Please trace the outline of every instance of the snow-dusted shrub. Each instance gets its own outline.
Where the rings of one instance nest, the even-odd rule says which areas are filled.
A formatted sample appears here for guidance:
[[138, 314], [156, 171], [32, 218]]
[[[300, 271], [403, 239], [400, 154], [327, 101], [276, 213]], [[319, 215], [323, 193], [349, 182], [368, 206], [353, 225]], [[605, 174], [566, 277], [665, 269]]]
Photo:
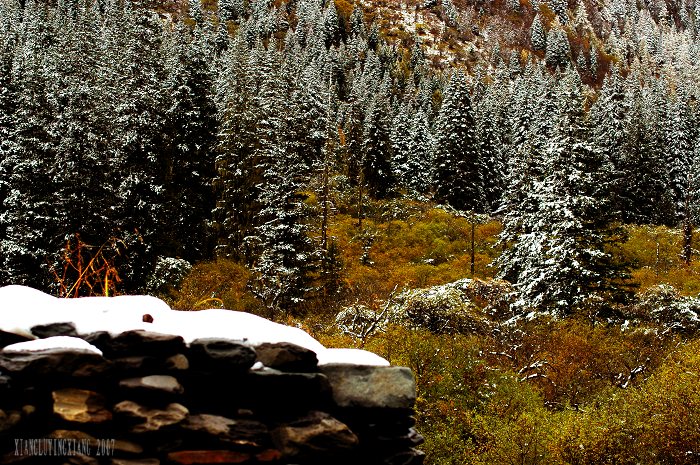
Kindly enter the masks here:
[[406, 291], [396, 297], [395, 301], [389, 309], [393, 320], [411, 328], [422, 328], [438, 334], [449, 333], [481, 332], [488, 326], [488, 322], [479, 308], [457, 289], [448, 285], [423, 289]]
[[344, 308], [336, 317], [336, 323], [343, 332], [352, 336], [364, 338], [378, 331], [383, 331], [390, 323], [414, 329], [425, 329], [437, 334], [450, 333], [481, 333], [488, 330], [494, 321], [502, 321], [512, 316], [509, 309], [513, 293], [512, 287], [506, 281], [462, 279], [454, 282], [423, 289], [406, 290], [389, 298], [379, 310], [374, 310], [364, 305], [357, 304]]
[[378, 312], [362, 304], [354, 304], [341, 310], [336, 316], [336, 324], [341, 331], [351, 336], [363, 339], [377, 332], [385, 329], [388, 323], [388, 319], [386, 315], [386, 311]]
[[154, 271], [147, 283], [147, 290], [152, 293], [160, 293], [165, 292], [169, 289], [178, 287], [184, 278], [192, 269], [192, 265], [187, 260], [171, 257], [158, 257]]
[[663, 327], [666, 332], [670, 331], [690, 335], [700, 333], [700, 298], [682, 296], [673, 286], [662, 284], [648, 289], [641, 294], [638, 308], [642, 314]]

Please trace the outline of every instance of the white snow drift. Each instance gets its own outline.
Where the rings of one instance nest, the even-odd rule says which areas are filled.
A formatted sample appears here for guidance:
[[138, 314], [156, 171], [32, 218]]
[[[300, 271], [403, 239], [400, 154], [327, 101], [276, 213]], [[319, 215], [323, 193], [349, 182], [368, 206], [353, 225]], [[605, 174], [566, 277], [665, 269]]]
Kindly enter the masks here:
[[[188, 343], [198, 338], [219, 338], [244, 341], [253, 346], [265, 343], [289, 342], [315, 351], [321, 364], [338, 363], [360, 365], [385, 366], [390, 364], [386, 360], [370, 352], [353, 349], [327, 349], [303, 330], [273, 322], [251, 314], [228, 310], [214, 309], [190, 312], [173, 310], [164, 302], [154, 297], [140, 296], [96, 297], [72, 299], [57, 298], [27, 287], [14, 285], [0, 288], [0, 330], [33, 338], [31, 327], [56, 323], [73, 323], [79, 335], [103, 330], [116, 335], [126, 330], [141, 329], [159, 333], [179, 335]], [[37, 350], [50, 347], [80, 348], [90, 350], [98, 350], [89, 344], [85, 346], [68, 337], [54, 337], [41, 341], [33, 341], [8, 346], [5, 350]]]

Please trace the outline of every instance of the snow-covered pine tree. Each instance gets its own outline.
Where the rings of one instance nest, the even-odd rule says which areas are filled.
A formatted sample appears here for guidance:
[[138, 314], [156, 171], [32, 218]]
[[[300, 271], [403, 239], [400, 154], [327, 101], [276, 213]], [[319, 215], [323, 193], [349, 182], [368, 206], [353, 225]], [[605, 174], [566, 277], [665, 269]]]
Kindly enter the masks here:
[[485, 204], [482, 161], [480, 156], [475, 122], [472, 112], [471, 101], [465, 77], [461, 71], [457, 71], [452, 76], [445, 93], [435, 127], [433, 154], [435, 169], [433, 182], [436, 200], [448, 203], [455, 208], [460, 210], [483, 211]]
[[536, 14], [531, 25], [530, 32], [530, 37], [532, 49], [536, 51], [545, 51], [547, 47], [547, 34], [543, 26], [541, 16], [538, 14]]
[[385, 199], [394, 187], [395, 181], [391, 164], [393, 150], [391, 144], [389, 123], [386, 119], [390, 116], [388, 97], [389, 87], [387, 74], [379, 90], [372, 98], [366, 113], [363, 126], [362, 161], [362, 177], [367, 185], [371, 195], [378, 199]]
[[162, 23], [156, 14], [142, 7], [127, 3], [122, 7], [118, 6], [113, 25], [114, 29], [106, 51], [107, 68], [102, 85], [109, 89], [104, 102], [107, 108], [103, 110], [108, 120], [111, 139], [108, 151], [110, 169], [108, 173], [113, 191], [112, 222], [116, 237], [123, 239], [129, 251], [129, 261], [122, 269], [121, 276], [124, 288], [130, 291], [142, 290], [155, 267], [156, 260], [168, 239], [161, 228], [167, 214], [164, 203], [165, 165], [165, 112], [169, 104], [164, 84], [167, 78], [162, 40]]
[[210, 257], [213, 249], [209, 224], [209, 215], [214, 207], [214, 197], [211, 182], [214, 176], [214, 153], [217, 141], [216, 136], [217, 127], [216, 110], [212, 93], [213, 80], [203, 36], [197, 28], [192, 34], [185, 27], [178, 27], [170, 38], [172, 43], [167, 59], [167, 70], [166, 91], [170, 98], [170, 104], [165, 113], [166, 148], [164, 198], [167, 213], [163, 227], [170, 239], [162, 253], [171, 257], [177, 257], [193, 262]]
[[567, 67], [570, 61], [571, 50], [567, 35], [558, 19], [555, 19], [547, 35], [546, 46], [546, 56], [545, 58], [548, 65], [554, 68], [559, 67], [563, 68]]
[[390, 138], [393, 151], [392, 167], [397, 181], [402, 187], [406, 187], [410, 181], [408, 174], [409, 169], [408, 164], [408, 160], [410, 156], [410, 134], [412, 114], [410, 102], [406, 102], [398, 108], [391, 125], [390, 134]]
[[562, 82], [562, 96], [556, 130], [547, 151], [546, 177], [535, 185], [535, 196], [539, 202], [536, 221], [531, 223], [532, 228], [528, 235], [517, 242], [513, 247], [522, 248], [526, 261], [514, 284], [520, 293], [516, 308], [547, 311], [556, 316], [564, 316], [583, 310], [597, 310], [612, 302], [623, 301], [628, 292], [624, 282], [628, 278], [625, 266], [616, 263], [607, 247], [619, 238], [621, 233], [615, 212], [609, 208], [610, 197], [608, 180], [611, 168], [606, 158], [589, 143], [590, 135], [584, 112], [581, 86], [576, 71], [570, 71]]
[[253, 271], [255, 276], [253, 291], [266, 306], [269, 318], [273, 319], [283, 314], [294, 314], [300, 312], [307, 293], [310, 289], [310, 274], [315, 265], [314, 254], [315, 249], [309, 236], [309, 210], [304, 201], [306, 197], [302, 192], [306, 180], [302, 178], [302, 161], [296, 158], [295, 152], [287, 150], [284, 136], [286, 128], [287, 97], [284, 81], [275, 70], [279, 68], [278, 57], [272, 45], [264, 58], [265, 77], [255, 98], [259, 109], [257, 131], [258, 143], [255, 149], [255, 159], [263, 174], [258, 197], [260, 209], [255, 218], [254, 236], [245, 239], [253, 252]]
[[53, 119], [52, 108], [47, 101], [47, 90], [52, 78], [49, 71], [49, 63], [54, 61], [48, 49], [48, 42], [51, 36], [47, 7], [28, 1], [24, 8], [20, 34], [25, 38], [19, 45], [13, 61], [11, 78], [16, 86], [16, 110], [14, 114], [13, 143], [5, 146], [3, 164], [3, 184], [7, 194], [4, 200], [0, 229], [4, 229], [4, 235], [0, 240], [0, 268], [5, 269], [5, 280], [13, 284], [21, 284], [47, 289], [51, 281], [46, 259], [53, 259], [60, 248], [60, 220], [56, 215], [52, 199], [54, 187], [51, 170], [46, 167], [54, 167], [55, 153], [55, 137], [47, 131]]
[[420, 108], [415, 112], [410, 128], [409, 151], [406, 163], [407, 164], [405, 175], [407, 187], [414, 192], [425, 194], [429, 192], [433, 175], [432, 173], [434, 165], [432, 161], [432, 153], [433, 141], [428, 118], [423, 110]]

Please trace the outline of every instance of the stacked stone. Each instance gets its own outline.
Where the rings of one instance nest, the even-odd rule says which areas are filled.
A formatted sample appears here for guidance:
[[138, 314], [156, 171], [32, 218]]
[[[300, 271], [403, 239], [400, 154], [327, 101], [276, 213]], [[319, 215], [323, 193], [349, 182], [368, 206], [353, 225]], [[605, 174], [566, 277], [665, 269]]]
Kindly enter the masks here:
[[[287, 343], [264, 344], [253, 347], [240, 340], [198, 339], [187, 346], [181, 337], [134, 330], [114, 336], [104, 332], [78, 336], [72, 323], [31, 328], [34, 335], [41, 338], [59, 335], [79, 337], [101, 350], [103, 355], [87, 350], [54, 348], [28, 352], [0, 351], [0, 463], [146, 465], [169, 464], [317, 464], [410, 465], [423, 463], [423, 453], [415, 449], [423, 440], [413, 427], [414, 380], [407, 368], [342, 365], [318, 365], [315, 352]], [[22, 341], [20, 336], [0, 332], [0, 347]]]

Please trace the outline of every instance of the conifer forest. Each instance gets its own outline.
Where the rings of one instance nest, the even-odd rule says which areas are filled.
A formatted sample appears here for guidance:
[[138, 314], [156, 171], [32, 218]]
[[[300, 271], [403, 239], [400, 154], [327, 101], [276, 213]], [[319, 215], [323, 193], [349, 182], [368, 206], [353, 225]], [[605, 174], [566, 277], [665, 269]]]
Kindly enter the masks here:
[[700, 464], [700, 141], [700, 0], [6, 0], [0, 0], [0, 285], [22, 284], [63, 297], [150, 293], [185, 311], [216, 307], [247, 311], [304, 328], [328, 346], [364, 347], [415, 371], [419, 394], [416, 420], [425, 437], [426, 464]]

